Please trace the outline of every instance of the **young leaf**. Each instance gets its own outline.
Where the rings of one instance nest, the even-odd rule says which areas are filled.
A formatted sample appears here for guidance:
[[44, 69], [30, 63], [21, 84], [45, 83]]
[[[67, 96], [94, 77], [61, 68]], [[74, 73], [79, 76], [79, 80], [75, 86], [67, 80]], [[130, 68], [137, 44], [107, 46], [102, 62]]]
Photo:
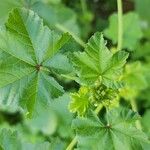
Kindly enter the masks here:
[[72, 93], [71, 95], [72, 101], [70, 103], [69, 107], [70, 111], [74, 113], [77, 112], [79, 116], [83, 116], [85, 113], [88, 107], [89, 103], [89, 92], [88, 88], [84, 87], [81, 87], [79, 91], [79, 93]]
[[[52, 76], [49, 76], [49, 73], [53, 74], [53, 68], [58, 69], [59, 67], [59, 73], [67, 72], [67, 65], [70, 69], [67, 58], [61, 56], [57, 56], [57, 60], [63, 61], [63, 64], [60, 66], [56, 65], [56, 67], [53, 62], [52, 67], [48, 66], [47, 62], [52, 62], [54, 58], [59, 49], [69, 40], [70, 36], [66, 34], [62, 36], [60, 36], [47, 28], [46, 26], [43, 26], [43, 23], [39, 16], [32, 11], [24, 9], [15, 9], [10, 13], [9, 18], [6, 24], [6, 30], [2, 29], [0, 31], [0, 79], [0, 91], [1, 95], [0, 99], [0, 103], [6, 105], [20, 105], [24, 108], [28, 110], [29, 112], [33, 112], [35, 107], [37, 110], [39, 105], [41, 107], [48, 104], [47, 103], [51, 101], [51, 99], [59, 96], [63, 94], [64, 90], [63, 89]], [[66, 64], [65, 69], [63, 69], [64, 64]]]
[[[131, 12], [126, 14], [123, 16], [123, 48], [128, 48], [130, 50], [134, 50], [135, 46], [136, 46], [137, 42], [142, 36], [142, 32], [140, 28], [140, 23], [138, 15], [135, 13]], [[105, 36], [112, 40], [114, 44], [116, 44], [118, 39], [117, 40], [118, 30], [118, 23], [117, 18], [118, 18], [117, 14], [112, 14], [114, 15], [110, 16], [109, 23], [110, 21], [108, 29], [106, 29], [104, 33], [105, 33]], [[132, 26], [131, 24], [132, 22]]]
[[79, 118], [74, 120], [73, 123], [73, 128], [76, 129], [78, 142], [78, 150], [121, 150], [119, 149], [126, 150], [130, 150], [137, 149], [142, 150], [142, 144], [146, 142], [149, 142], [147, 136], [141, 131], [140, 131], [134, 127], [135, 120], [138, 118], [138, 115], [130, 110], [125, 109], [121, 110], [119, 109], [115, 109], [117, 110], [112, 110], [107, 113], [106, 116], [105, 120], [101, 119], [98, 118], [95, 114], [91, 112], [88, 117], [89, 118]]
[[105, 42], [102, 34], [100, 33], [95, 33], [90, 39], [86, 45], [85, 50], [85, 52], [80, 52], [74, 53], [72, 60], [75, 67], [77, 68], [78, 72], [79, 73], [77, 73], [80, 80], [81, 84], [88, 85], [90, 86], [95, 84], [97, 81], [109, 87], [118, 87], [118, 85], [117, 80], [121, 73], [123, 65], [126, 63], [126, 59], [128, 58], [128, 53], [121, 51], [114, 54], [110, 51], [108, 50], [106, 46], [106, 42]]

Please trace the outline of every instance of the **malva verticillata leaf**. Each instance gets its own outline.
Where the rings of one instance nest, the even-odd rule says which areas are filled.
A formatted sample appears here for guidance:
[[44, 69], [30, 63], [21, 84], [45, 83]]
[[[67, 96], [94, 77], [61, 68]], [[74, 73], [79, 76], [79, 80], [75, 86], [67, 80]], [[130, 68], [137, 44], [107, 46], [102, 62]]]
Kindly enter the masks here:
[[76, 52], [72, 57], [72, 61], [74, 65], [78, 71], [77, 74], [82, 85], [92, 86], [93, 85], [97, 82], [99, 82], [107, 86], [108, 87], [115, 88], [119, 85], [117, 81], [122, 71], [122, 68], [126, 62], [126, 60], [128, 57], [128, 53], [124, 52], [125, 51], [120, 51], [114, 54], [106, 47], [106, 40], [105, 42], [102, 34], [98, 32], [99, 33], [95, 33], [90, 39], [86, 45], [85, 50], [84, 52]]
[[87, 118], [78, 118], [73, 121], [73, 128], [76, 130], [78, 143], [78, 150], [121, 150], [119, 149], [126, 150], [134, 150], [132, 149], [140, 150], [144, 150], [143, 145], [143, 143], [145, 143], [149, 142], [147, 136], [141, 131], [135, 128], [135, 120], [139, 118], [138, 115], [130, 110], [126, 109], [113, 109], [106, 114], [105, 119], [100, 118], [100, 120], [96, 115], [96, 114], [92, 112], [89, 112], [89, 114]]
[[38, 115], [34, 116], [32, 119], [24, 120], [27, 125], [28, 123], [28, 128], [35, 133], [41, 133], [44, 135], [48, 136], [52, 136], [56, 134], [57, 132], [57, 137], [59, 136], [63, 138], [65, 138], [69, 137], [72, 132], [71, 128], [69, 128], [71, 124], [72, 118], [73, 120], [73, 115], [69, 112], [68, 107], [68, 103], [69, 105], [70, 98], [68, 94], [64, 94], [64, 95], [58, 98], [51, 102], [50, 107], [49, 105], [38, 111]]
[[1, 138], [0, 143], [0, 149], [2, 146], [2, 150], [6, 149], [5, 150], [13, 149], [14, 150], [14, 149], [17, 150], [21, 149], [21, 143], [19, 138], [17, 132], [14, 132], [10, 130], [4, 129], [0, 129], [0, 140]]
[[[142, 32], [140, 26], [140, 21], [138, 15], [135, 13], [131, 12], [126, 14], [123, 16], [123, 48], [128, 48], [130, 50], [134, 50], [138, 41], [138, 39], [139, 41], [141, 37], [142, 39]], [[118, 21], [117, 14], [114, 14], [110, 16], [109, 21], [109, 26], [104, 32], [106, 37], [112, 40], [113, 44], [116, 44], [118, 40], [117, 38], [118, 32]]]
[[6, 23], [6, 29], [1, 29], [0, 32], [0, 94], [0, 105], [19, 105], [30, 112], [36, 111], [39, 107], [43, 107], [52, 100], [52, 98], [58, 97], [64, 93], [63, 89], [53, 77], [48, 74], [60, 73], [58, 74], [70, 72], [71, 68], [69, 64], [68, 60], [65, 56], [61, 54], [57, 54], [58, 50], [69, 40], [70, 36], [66, 33], [61, 36], [52, 31], [47, 27], [43, 25], [43, 21], [39, 17], [39, 16], [32, 11], [24, 9], [14, 9], [10, 14], [7, 22]]
[[69, 110], [74, 113], [75, 113], [77, 112], [79, 116], [83, 116], [85, 113], [89, 105], [89, 99], [90, 93], [88, 92], [90, 92], [88, 88], [86, 87], [81, 87], [78, 93], [71, 93], [71, 99], [72, 99], [69, 105]]
[[22, 137], [22, 136], [26, 136], [26, 134], [21, 134], [17, 131], [12, 131], [11, 129], [3, 128], [4, 129], [0, 129], [0, 149], [3, 150], [24, 150], [28, 149], [35, 150], [40, 150], [42, 149], [47, 150], [51, 149], [51, 144], [49, 142], [45, 141], [46, 142], [42, 141], [34, 142], [35, 143], [28, 141], [24, 140]]

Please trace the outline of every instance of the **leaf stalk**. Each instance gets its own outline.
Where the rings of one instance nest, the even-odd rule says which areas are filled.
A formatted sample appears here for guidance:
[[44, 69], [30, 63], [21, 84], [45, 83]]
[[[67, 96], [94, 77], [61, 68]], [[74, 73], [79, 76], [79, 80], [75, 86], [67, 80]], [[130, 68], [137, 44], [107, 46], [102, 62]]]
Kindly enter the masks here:
[[[73, 140], [71, 142], [66, 149], [67, 150], [72, 150], [73, 148], [77, 143], [77, 137], [75, 136]], [[101, 105], [100, 103], [97, 108], [96, 108], [94, 112], [97, 114], [98, 114], [103, 107], [102, 103]]]
[[117, 0], [118, 15], [118, 40], [117, 51], [120, 51], [122, 49], [123, 37], [123, 15], [122, 4], [122, 0]]

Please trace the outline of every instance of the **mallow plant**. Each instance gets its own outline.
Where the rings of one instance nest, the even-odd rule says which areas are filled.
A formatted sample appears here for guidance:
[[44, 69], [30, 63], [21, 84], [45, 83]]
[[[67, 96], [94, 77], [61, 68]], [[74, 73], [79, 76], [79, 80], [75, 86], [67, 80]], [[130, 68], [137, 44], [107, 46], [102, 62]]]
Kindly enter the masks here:
[[[133, 13], [123, 15], [122, 8], [122, 0], [117, 0], [118, 14], [113, 14], [110, 19], [110, 23], [107, 29], [102, 32], [95, 32], [88, 40], [86, 44], [76, 35], [62, 25], [57, 23], [53, 29], [49, 26], [50, 22], [45, 23], [45, 19], [42, 15], [35, 11], [37, 3], [29, 8], [20, 6], [11, 10], [5, 22], [0, 28], [0, 149], [5, 150], [25, 150], [29, 149], [34, 150], [74, 150], [149, 150], [149, 137], [143, 128], [141, 122], [141, 117], [138, 113], [136, 98], [140, 92], [148, 86], [145, 79], [148, 72], [148, 67], [145, 63], [143, 67], [139, 61], [130, 62], [131, 55], [130, 50], [136, 45], [136, 41], [142, 37], [142, 33], [139, 27], [135, 28], [137, 32], [133, 34], [128, 31], [128, 21], [134, 19], [137, 24], [139, 17]], [[73, 52], [66, 49], [72, 45], [70, 41], [74, 41], [82, 46], [82, 52], [80, 49]], [[114, 42], [115, 48], [111, 48], [107, 43], [106, 37]], [[66, 86], [73, 82], [77, 87], [66, 91]], [[61, 32], [55, 29], [55, 27], [61, 29]], [[45, 7], [47, 11], [51, 8]], [[44, 4], [39, 5], [44, 8]]]

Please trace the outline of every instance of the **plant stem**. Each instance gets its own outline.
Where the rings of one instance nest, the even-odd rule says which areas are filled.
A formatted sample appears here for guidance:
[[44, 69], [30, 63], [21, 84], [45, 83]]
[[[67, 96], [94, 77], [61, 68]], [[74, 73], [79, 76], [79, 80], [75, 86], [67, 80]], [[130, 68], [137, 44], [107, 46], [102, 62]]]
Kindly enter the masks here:
[[75, 145], [76, 145], [77, 141], [77, 137], [74, 137], [74, 138], [71, 142], [66, 149], [67, 150], [72, 150]]
[[80, 0], [82, 10], [83, 14], [87, 11], [86, 1], [84, 0]]
[[99, 104], [97, 108], [96, 108], [94, 112], [97, 114], [99, 113], [103, 106], [102, 104]]
[[[75, 145], [76, 145], [77, 141], [77, 137], [74, 137], [74, 138], [71, 142], [66, 149], [67, 150], [72, 150]], [[99, 104], [97, 108], [96, 108], [94, 112], [97, 114], [99, 113], [103, 106], [102, 104]]]
[[[136, 102], [133, 98], [131, 101], [131, 106], [133, 111], [138, 112], [138, 110]], [[136, 124], [137, 129], [142, 130], [141, 122], [138, 120], [137, 119]]]
[[122, 49], [123, 37], [123, 15], [122, 4], [122, 0], [117, 0], [118, 14], [118, 40], [117, 51], [121, 50]]

